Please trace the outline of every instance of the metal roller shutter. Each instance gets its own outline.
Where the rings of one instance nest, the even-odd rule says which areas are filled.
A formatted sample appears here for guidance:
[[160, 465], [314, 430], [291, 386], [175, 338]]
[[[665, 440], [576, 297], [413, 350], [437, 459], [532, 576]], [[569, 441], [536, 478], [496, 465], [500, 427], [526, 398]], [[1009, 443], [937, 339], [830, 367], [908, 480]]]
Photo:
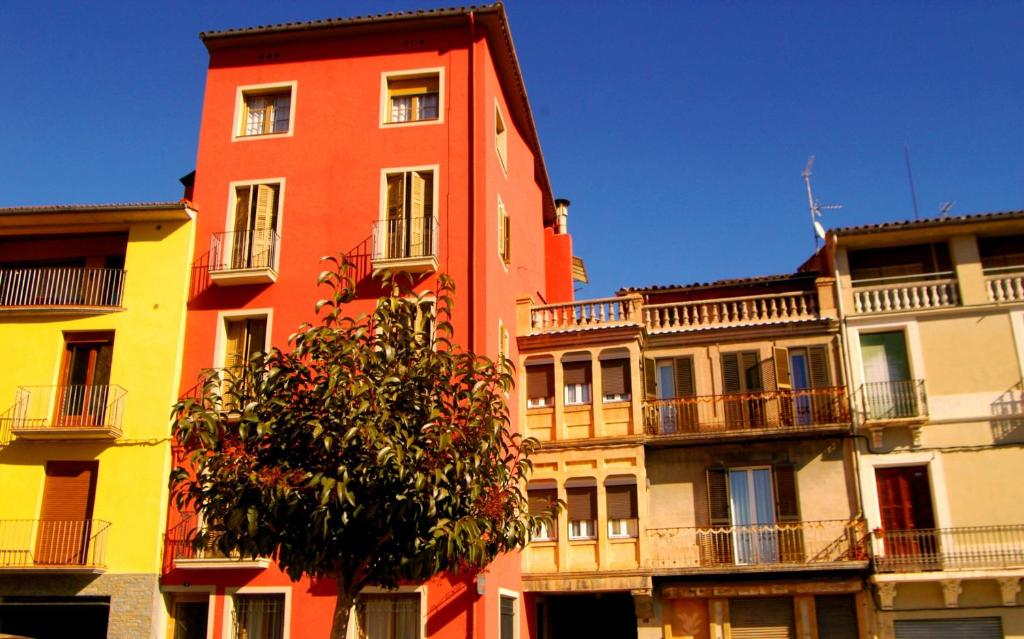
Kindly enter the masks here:
[[958, 619], [926, 620], [896, 620], [895, 625], [895, 631], [896, 639], [1003, 639], [1000, 617], [988, 617], [986, 618]]
[[817, 595], [815, 599], [815, 606], [818, 634], [819, 639], [859, 639], [856, 614], [855, 599], [853, 595]]
[[729, 603], [731, 634], [732, 639], [795, 639], [793, 604], [792, 599], [788, 597], [768, 598], [731, 599]]

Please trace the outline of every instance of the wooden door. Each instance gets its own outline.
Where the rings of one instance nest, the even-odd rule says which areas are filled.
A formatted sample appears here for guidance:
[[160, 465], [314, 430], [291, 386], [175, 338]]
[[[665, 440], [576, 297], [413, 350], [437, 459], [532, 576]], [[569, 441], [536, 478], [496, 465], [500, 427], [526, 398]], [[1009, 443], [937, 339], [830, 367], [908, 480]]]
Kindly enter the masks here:
[[876, 469], [876, 480], [884, 539], [886, 557], [901, 561], [912, 560], [919, 557], [923, 560], [936, 559], [938, 549], [934, 530], [935, 524], [927, 465]]
[[113, 335], [106, 333], [70, 336], [66, 341], [61, 376], [61, 382], [56, 391], [54, 425], [59, 426], [88, 426], [101, 425], [105, 422], [113, 344]]
[[92, 521], [98, 463], [93, 461], [55, 461], [47, 463], [42, 507], [38, 526], [35, 563], [43, 565], [85, 565], [89, 560], [89, 543], [92, 533]]

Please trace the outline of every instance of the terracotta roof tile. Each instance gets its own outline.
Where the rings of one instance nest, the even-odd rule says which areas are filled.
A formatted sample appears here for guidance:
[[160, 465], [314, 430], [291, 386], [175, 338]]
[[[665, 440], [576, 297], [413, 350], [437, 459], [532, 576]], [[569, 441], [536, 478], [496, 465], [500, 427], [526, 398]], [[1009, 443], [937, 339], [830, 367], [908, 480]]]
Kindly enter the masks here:
[[829, 231], [838, 235], [854, 235], [937, 226], [962, 224], [983, 221], [993, 221], [1024, 218], [1024, 209], [1011, 211], [968, 214], [916, 220], [905, 220], [836, 228]]

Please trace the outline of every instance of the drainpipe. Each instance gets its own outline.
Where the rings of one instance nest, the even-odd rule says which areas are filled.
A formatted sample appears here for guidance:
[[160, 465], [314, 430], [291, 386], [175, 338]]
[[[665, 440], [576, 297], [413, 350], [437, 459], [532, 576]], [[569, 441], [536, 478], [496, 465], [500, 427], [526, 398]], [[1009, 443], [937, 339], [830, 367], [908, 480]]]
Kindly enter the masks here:
[[476, 244], [475, 240], [476, 224], [475, 216], [476, 208], [475, 123], [475, 43], [476, 39], [475, 10], [468, 13], [470, 39], [468, 47], [468, 93], [469, 97], [468, 112], [468, 152], [469, 192], [467, 229], [468, 233], [468, 253], [469, 259], [467, 276], [468, 312], [467, 342], [472, 352], [478, 352], [475, 329], [477, 310], [474, 305], [476, 297]]

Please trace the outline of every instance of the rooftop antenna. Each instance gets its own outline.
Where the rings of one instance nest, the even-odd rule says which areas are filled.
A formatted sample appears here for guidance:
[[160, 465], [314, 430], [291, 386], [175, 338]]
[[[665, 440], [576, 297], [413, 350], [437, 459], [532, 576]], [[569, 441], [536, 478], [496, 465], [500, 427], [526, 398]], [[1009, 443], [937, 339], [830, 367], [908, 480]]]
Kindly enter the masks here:
[[811, 170], [815, 159], [815, 155], [811, 155], [808, 160], [802, 173], [806, 186], [808, 201], [812, 224], [814, 231], [815, 252], [818, 250], [820, 241], [825, 239], [826, 235], [824, 227], [819, 220], [824, 210], [832, 210], [841, 209], [843, 205], [823, 205], [817, 200], [813, 196], [810, 178], [812, 174]]
[[906, 165], [911, 196], [915, 219], [915, 220], [919, 219], [919, 214], [915, 188], [912, 172], [910, 154], [909, 149], [909, 145], [905, 143], [904, 148], [905, 161]]
[[947, 218], [949, 211], [955, 206], [955, 201], [952, 200], [941, 203], [940, 208], [940, 216], [943, 218]]

